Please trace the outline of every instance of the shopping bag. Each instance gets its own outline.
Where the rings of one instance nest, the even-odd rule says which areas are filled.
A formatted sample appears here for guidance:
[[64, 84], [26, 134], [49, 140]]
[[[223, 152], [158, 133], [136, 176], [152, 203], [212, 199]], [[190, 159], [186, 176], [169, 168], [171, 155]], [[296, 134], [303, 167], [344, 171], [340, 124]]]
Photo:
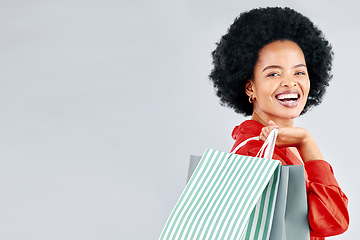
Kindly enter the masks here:
[[[273, 212], [276, 200], [280, 161], [264, 158], [244, 156], [207, 149], [202, 157], [184, 190], [170, 215], [160, 236], [160, 239], [268, 239], [272, 223]], [[259, 153], [262, 155], [273, 151], [275, 140], [270, 141], [265, 141], [264, 145]], [[268, 145], [272, 145], [269, 150]], [[276, 133], [274, 133], [276, 139]]]
[[305, 240], [310, 239], [307, 203], [304, 167], [303, 165], [282, 165], [280, 171], [280, 178], [276, 200], [273, 222], [271, 229], [270, 240]]
[[[280, 168], [280, 174], [275, 206], [270, 236], [269, 240], [306, 240], [310, 238], [308, 218], [307, 212], [308, 213], [306, 193], [304, 166], [300, 165], [282, 165]], [[188, 174], [188, 181], [193, 173], [201, 158], [201, 156], [195, 156], [193, 154], [190, 158]]]
[[[308, 214], [306, 191], [304, 165], [282, 165], [280, 168], [280, 174], [275, 207], [269, 240], [306, 240], [310, 239], [308, 217], [307, 212]], [[190, 158], [188, 173], [188, 182], [192, 175], [202, 156], [191, 156]]]

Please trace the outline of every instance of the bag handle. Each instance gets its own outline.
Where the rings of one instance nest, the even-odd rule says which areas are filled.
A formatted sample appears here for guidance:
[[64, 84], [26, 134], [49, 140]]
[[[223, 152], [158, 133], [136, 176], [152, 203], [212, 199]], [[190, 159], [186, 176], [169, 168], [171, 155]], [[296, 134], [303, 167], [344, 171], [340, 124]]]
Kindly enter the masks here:
[[259, 140], [259, 137], [254, 137], [247, 139], [239, 144], [231, 153], [234, 154], [242, 147], [245, 145], [246, 145], [247, 142], [251, 140]]
[[[261, 157], [269, 159], [272, 159], [273, 154], [275, 146], [277, 136], [278, 132], [278, 129], [274, 128], [270, 133], [268, 137], [260, 149], [256, 156], [260, 158]], [[259, 137], [254, 137], [247, 139], [239, 144], [231, 153], [233, 154], [235, 153], [249, 141], [252, 140], [259, 140]]]
[[276, 128], [274, 128], [270, 133], [269, 135], [260, 149], [256, 156], [260, 158], [261, 157], [269, 159], [272, 159], [274, 150], [275, 148], [276, 139], [278, 134], [278, 129]]

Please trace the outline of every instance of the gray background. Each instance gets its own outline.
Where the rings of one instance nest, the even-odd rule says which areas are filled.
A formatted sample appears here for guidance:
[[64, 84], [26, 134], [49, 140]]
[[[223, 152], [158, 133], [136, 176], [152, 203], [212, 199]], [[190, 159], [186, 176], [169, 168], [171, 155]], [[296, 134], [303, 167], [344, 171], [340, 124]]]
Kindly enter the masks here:
[[240, 12], [259, 6], [289, 6], [309, 17], [322, 29], [335, 50], [334, 76], [323, 103], [296, 121], [296, 126], [306, 127], [317, 140], [326, 158], [332, 165], [340, 185], [350, 200], [351, 226], [345, 234], [330, 239], [357, 239], [360, 233], [359, 227], [358, 158], [358, 139], [360, 134], [358, 124], [360, 76], [359, 69], [360, 42], [359, 25], [359, 4], [355, 1], [253, 1], [118, 1], [112, 0], [94, 1], [77, 0], [47, 1], [43, 0], [19, 1], [0, 0], [0, 111], [0, 239], [157, 239], [186, 182], [189, 154], [201, 155], [207, 147], [228, 151], [233, 143], [231, 132], [234, 126], [246, 119], [221, 106], [207, 77], [211, 68], [211, 52], [222, 35]]

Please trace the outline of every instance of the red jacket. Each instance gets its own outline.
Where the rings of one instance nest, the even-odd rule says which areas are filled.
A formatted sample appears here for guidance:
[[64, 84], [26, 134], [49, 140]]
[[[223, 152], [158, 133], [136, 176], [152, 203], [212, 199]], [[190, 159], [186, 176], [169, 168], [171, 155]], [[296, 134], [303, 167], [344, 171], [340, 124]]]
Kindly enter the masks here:
[[[347, 209], [348, 200], [346, 196], [340, 188], [334, 176], [332, 168], [326, 161], [320, 160], [311, 160], [304, 164], [306, 175], [306, 182], [308, 202], [309, 209], [308, 214], [310, 229], [310, 240], [323, 240], [328, 236], [332, 236], [340, 234], [347, 230], [349, 223], [349, 217]], [[245, 140], [252, 137], [259, 136], [263, 125], [256, 121], [251, 120], [247, 120], [240, 125], [235, 127], [231, 136], [236, 140], [232, 150], [239, 144]], [[287, 148], [283, 148], [275, 147], [273, 159], [280, 160], [283, 165], [301, 165], [304, 163], [299, 159]], [[262, 141], [256, 140], [250, 140], [247, 144], [239, 149], [236, 153], [241, 155], [256, 156], [263, 143]]]

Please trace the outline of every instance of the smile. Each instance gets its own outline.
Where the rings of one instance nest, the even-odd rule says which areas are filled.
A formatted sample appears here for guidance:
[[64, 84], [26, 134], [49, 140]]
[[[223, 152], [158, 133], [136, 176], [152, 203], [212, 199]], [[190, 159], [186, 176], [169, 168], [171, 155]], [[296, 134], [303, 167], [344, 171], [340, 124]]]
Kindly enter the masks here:
[[296, 92], [286, 92], [278, 94], [275, 96], [279, 103], [284, 106], [290, 108], [296, 107], [298, 105], [300, 97], [300, 94]]

